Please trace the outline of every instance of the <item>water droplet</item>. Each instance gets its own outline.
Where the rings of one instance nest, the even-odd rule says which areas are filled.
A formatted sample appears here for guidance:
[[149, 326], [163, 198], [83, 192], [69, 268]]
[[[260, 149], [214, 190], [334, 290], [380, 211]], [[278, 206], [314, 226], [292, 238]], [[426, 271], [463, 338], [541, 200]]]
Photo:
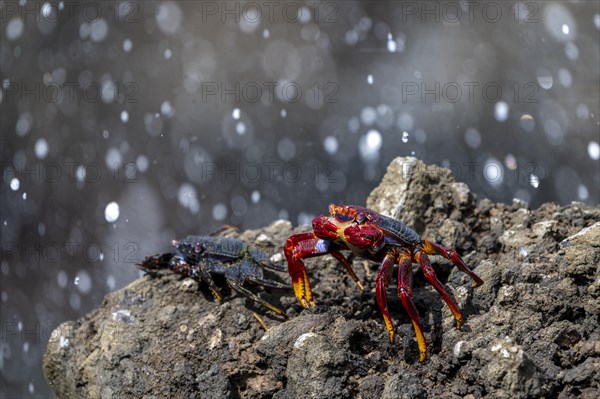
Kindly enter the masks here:
[[116, 285], [116, 281], [114, 276], [112, 274], [108, 276], [107, 275], [106, 283], [107, 287], [109, 290], [113, 290], [114, 289]]
[[553, 77], [551, 73], [551, 72], [544, 68], [541, 68], [537, 70], [537, 80], [540, 86], [546, 90], [550, 89], [553, 85]]
[[358, 41], [358, 39], [359, 37], [357, 32], [353, 30], [350, 30], [346, 32], [345, 36], [345, 40], [348, 45], [355, 45]]
[[406, 131], [405, 130], [402, 134], [402, 141], [405, 143], [407, 143], [409, 138], [409, 133]]
[[376, 110], [372, 107], [367, 107], [369, 106], [362, 108], [360, 118], [363, 124], [368, 126], [374, 123], [377, 117], [377, 115]]
[[161, 106], [160, 110], [163, 115], [169, 117], [173, 117], [175, 113], [175, 111], [170, 102], [168, 101], [164, 101], [161, 105]]
[[[18, 39], [22, 34], [24, 26], [23, 22], [22, 22], [21, 18], [16, 17], [11, 19], [7, 25], [6, 32], [7, 37], [8, 39], [13, 41]], [[6, 17], [6, 13], [4, 17], [5, 19]]]
[[243, 197], [239, 196], [235, 196], [231, 201], [231, 205], [232, 213], [238, 216], [243, 216], [246, 214], [247, 210], [247, 203], [245, 199]]
[[[57, 278], [57, 282], [60, 288], [64, 288], [66, 287], [68, 283], [68, 279], [67, 274], [65, 271], [61, 270], [62, 271], [59, 271], [56, 278]], [[78, 280], [76, 278], [76, 284], [78, 284]]]
[[481, 143], [481, 136], [477, 129], [473, 128], [468, 128], [465, 132], [465, 140], [467, 144], [468, 145], [472, 148], [475, 149], [479, 147]]
[[244, 135], [246, 132], [246, 127], [245, 123], [241, 122], [238, 122], [236, 125], [236, 131], [238, 135]]
[[217, 203], [213, 208], [212, 213], [213, 218], [217, 221], [221, 221], [224, 220], [227, 215], [227, 209], [225, 205], [221, 203]]
[[578, 196], [580, 200], [584, 201], [588, 199], [589, 193], [589, 192], [586, 186], [582, 184], [580, 184], [578, 188]]
[[497, 188], [501, 186], [503, 182], [504, 174], [504, 169], [502, 163], [494, 158], [490, 158], [485, 162], [483, 171], [484, 177], [487, 181], [492, 187]]
[[266, 28], [263, 32], [263, 37], [264, 39], [268, 39], [270, 36], [270, 31], [267, 29]]
[[509, 153], [509, 154], [506, 155], [505, 160], [505, 164], [509, 170], [516, 170], [518, 166], [517, 160], [515, 156], [514, 155]]
[[284, 109], [283, 108], [280, 112], [280, 114], [282, 118], [286, 118], [287, 114], [287, 111]]
[[31, 129], [33, 126], [33, 118], [30, 112], [25, 112], [21, 114], [20, 114], [18, 120], [16, 124], [16, 132], [18, 136], [22, 137], [26, 135]]
[[381, 148], [382, 143], [382, 139], [381, 135], [378, 131], [374, 130], [370, 130], [367, 134], [366, 139], [366, 144], [371, 148], [378, 150]]
[[539, 179], [537, 175], [533, 174], [531, 174], [530, 177], [530, 183], [532, 187], [537, 188], [539, 187]]
[[254, 190], [251, 195], [251, 199], [252, 203], [257, 204], [259, 201], [260, 203], [261, 196], [260, 192], [258, 190]]
[[528, 114], [525, 114], [521, 116], [520, 120], [520, 124], [523, 129], [528, 132], [532, 132], [534, 130], [535, 126], [535, 121], [532, 116]]
[[126, 52], [130, 52], [132, 49], [132, 41], [129, 39], [125, 39], [123, 42], [123, 50]]
[[592, 141], [588, 143], [588, 147], [587, 148], [589, 157], [593, 160], [599, 160], [600, 158], [600, 145], [597, 141]]
[[367, 83], [370, 85], [372, 85], [374, 82], [372, 73], [371, 75], [370, 73], [367, 77]]
[[368, 160], [376, 160], [379, 156], [379, 151], [382, 145], [382, 136], [377, 130], [371, 130], [360, 139], [358, 144], [360, 153], [363, 159]]
[[563, 24], [562, 27], [562, 33], [566, 35], [568, 35], [570, 31], [569, 26], [567, 24]]
[[293, 141], [288, 138], [282, 138], [278, 143], [277, 148], [277, 152], [280, 158], [286, 161], [293, 159], [296, 153], [296, 145]]
[[77, 273], [77, 275], [75, 279], [75, 285], [76, 285], [79, 292], [83, 294], [87, 294], [91, 292], [92, 286], [92, 280], [90, 275], [87, 271], [83, 270], [82, 270]]
[[105, 218], [107, 222], [111, 223], [115, 222], [118, 218], [120, 212], [118, 203], [117, 203], [113, 201], [108, 204], [107, 205], [105, 209]]
[[27, 194], [25, 191], [22, 196], [23, 200], [26, 200], [27, 198]]
[[34, 150], [36, 155], [39, 159], [43, 159], [47, 156], [49, 147], [48, 148], [48, 143], [45, 138], [41, 138], [36, 141]]
[[333, 155], [338, 151], [339, 144], [337, 138], [333, 136], [327, 136], [324, 140], [323, 144], [325, 150], [328, 154]]
[[12, 178], [10, 182], [10, 187], [13, 191], [17, 191], [19, 189], [20, 185], [20, 183], [19, 179], [15, 177], [16, 178]]
[[232, 113], [232, 115], [233, 119], [238, 120], [240, 117], [240, 110], [239, 108], [235, 108]]
[[144, 155], [139, 155], [136, 159], [136, 163], [138, 171], [142, 173], [146, 171], [148, 171], [147, 170], [149, 166], [149, 162], [148, 158]]
[[508, 119], [508, 115], [509, 107], [507, 103], [503, 101], [501, 101], [497, 103], [496, 102], [494, 114], [497, 121], [503, 122], [507, 120]]
[[579, 50], [577, 46], [572, 42], [568, 42], [565, 46], [565, 53], [567, 57], [568, 58], [573, 61], [577, 59], [579, 54]]
[[123, 123], [127, 123], [129, 119], [129, 115], [127, 111], [126, 112], [125, 110], [120, 113], [120, 118]]
[[586, 120], [588, 119], [590, 114], [588, 106], [585, 104], [578, 104], [576, 108], [576, 112], [579, 119]]
[[188, 183], [183, 183], [180, 187], [178, 191], [178, 195], [177, 195], [179, 203], [185, 208], [189, 209], [193, 213], [197, 213], [200, 209], [200, 205], [197, 196], [196, 190], [194, 186]]
[[104, 40], [108, 34], [109, 28], [107, 21], [103, 18], [98, 18], [90, 22], [90, 37], [92, 41], [96, 42], [100, 42]]
[[183, 14], [179, 6], [176, 2], [171, 1], [160, 4], [156, 10], [155, 15], [156, 22], [158, 26], [161, 31], [167, 34], [174, 34], [180, 29], [183, 16]]
[[360, 122], [358, 118], [356, 117], [352, 117], [348, 122], [348, 128], [351, 132], [355, 133], [359, 130], [360, 126]]
[[391, 33], [388, 34], [387, 43], [387, 48], [389, 52], [396, 52], [397, 48], [397, 44], [395, 40], [394, 41]]

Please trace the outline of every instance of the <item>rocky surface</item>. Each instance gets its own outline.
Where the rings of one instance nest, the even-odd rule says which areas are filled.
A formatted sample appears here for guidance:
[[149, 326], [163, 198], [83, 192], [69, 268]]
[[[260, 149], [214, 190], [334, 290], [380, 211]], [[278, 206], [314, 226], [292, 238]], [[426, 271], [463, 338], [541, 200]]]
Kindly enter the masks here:
[[[354, 258], [354, 268], [366, 287], [362, 294], [340, 265], [328, 257], [306, 261], [318, 306], [316, 312], [301, 309], [291, 290], [258, 290], [264, 298], [288, 310], [286, 321], [225, 290], [224, 303], [215, 302], [204, 288], [167, 272], [155, 278], [147, 276], [107, 296], [103, 304], [84, 318], [62, 324], [51, 337], [44, 361], [44, 374], [58, 397], [149, 398], [175, 397], [204, 398], [423, 398], [428, 397], [453, 398], [600, 397], [600, 208], [576, 203], [563, 207], [551, 203], [530, 211], [525, 203], [495, 204], [486, 199], [477, 202], [465, 184], [455, 182], [449, 171], [408, 158], [395, 159], [385, 177], [366, 202], [369, 207], [407, 222], [426, 238], [458, 248], [466, 262], [486, 283], [472, 290], [469, 278], [438, 257], [432, 259], [438, 275], [462, 310], [466, 321], [461, 331], [455, 329], [451, 313], [415, 265], [414, 302], [421, 315], [428, 344], [428, 360], [418, 363], [418, 350], [412, 326], [391, 286], [388, 294], [390, 309], [399, 333], [395, 344], [390, 344], [376, 303], [373, 286], [378, 265]], [[306, 226], [293, 229], [288, 222], [277, 221], [263, 229], [243, 232], [239, 237], [256, 243], [283, 263], [281, 247], [289, 233], [307, 230]], [[259, 313], [270, 328], [265, 333], [251, 312]]]

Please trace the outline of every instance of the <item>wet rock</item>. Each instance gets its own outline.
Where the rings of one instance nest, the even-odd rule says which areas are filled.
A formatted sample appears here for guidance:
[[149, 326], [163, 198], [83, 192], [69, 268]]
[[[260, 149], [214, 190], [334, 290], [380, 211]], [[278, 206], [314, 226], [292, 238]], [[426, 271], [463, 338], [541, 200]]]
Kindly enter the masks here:
[[[390, 343], [375, 299], [374, 286], [378, 265], [353, 257], [353, 267], [366, 288], [362, 293], [340, 264], [330, 257], [308, 259], [306, 263], [318, 308], [304, 311], [290, 290], [252, 288], [263, 298], [287, 310], [287, 319], [280, 318], [222, 287], [223, 302], [216, 302], [204, 285], [163, 272], [154, 277], [145, 276], [121, 290], [107, 295], [102, 305], [80, 320], [62, 323], [51, 336], [44, 361], [44, 374], [58, 397], [122, 398], [157, 397], [224, 398], [319, 398], [344, 397], [375, 398], [598, 397], [600, 370], [600, 208], [577, 203], [562, 207], [551, 203], [531, 211], [526, 203], [496, 204], [486, 199], [477, 200], [466, 184], [454, 181], [449, 171], [411, 158], [398, 158], [391, 163], [383, 180], [367, 199], [367, 206], [403, 221], [424, 237], [456, 248], [465, 261], [486, 283], [474, 289], [469, 278], [441, 257], [430, 257], [438, 277], [460, 308], [466, 321], [461, 330], [456, 329], [454, 320], [446, 305], [415, 265], [412, 300], [421, 316], [428, 347], [428, 360], [420, 364], [413, 327], [397, 296], [395, 276], [388, 291], [389, 310], [397, 330], [396, 343]], [[307, 226], [293, 228], [287, 221], [276, 221], [264, 228], [239, 232], [227, 229], [226, 235], [241, 238], [267, 251], [274, 262], [284, 263], [282, 248], [288, 234], [307, 230]], [[269, 328], [266, 333], [252, 313], [258, 313]], [[271, 272], [282, 281], [289, 281], [287, 274]]]

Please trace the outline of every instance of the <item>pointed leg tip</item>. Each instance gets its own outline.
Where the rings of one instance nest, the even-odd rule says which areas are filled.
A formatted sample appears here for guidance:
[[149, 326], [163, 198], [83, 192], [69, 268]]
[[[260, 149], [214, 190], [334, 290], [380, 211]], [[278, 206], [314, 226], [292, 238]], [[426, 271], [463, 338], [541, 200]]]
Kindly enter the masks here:
[[300, 302], [303, 307], [307, 309], [316, 307], [316, 303], [312, 300], [308, 300], [304, 298], [299, 300], [301, 301]]
[[419, 361], [420, 362], [422, 363], [423, 362], [426, 360], [426, 352], [420, 352]]
[[484, 281], [482, 280], [474, 280], [472, 284], [472, 288], [476, 288], [484, 284]]

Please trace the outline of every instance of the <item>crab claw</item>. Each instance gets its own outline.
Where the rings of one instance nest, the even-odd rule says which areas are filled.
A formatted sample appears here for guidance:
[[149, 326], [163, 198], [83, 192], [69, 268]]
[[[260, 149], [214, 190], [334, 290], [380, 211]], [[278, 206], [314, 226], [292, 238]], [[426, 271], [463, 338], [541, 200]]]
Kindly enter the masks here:
[[376, 253], [385, 244], [383, 231], [375, 226], [367, 225], [355, 225], [355, 224], [348, 227], [344, 230], [344, 240], [355, 247], [362, 249], [369, 249]]
[[314, 234], [317, 238], [328, 240], [336, 240], [339, 236], [338, 231], [339, 227], [328, 217], [323, 215], [319, 215], [313, 219], [312, 223]]

